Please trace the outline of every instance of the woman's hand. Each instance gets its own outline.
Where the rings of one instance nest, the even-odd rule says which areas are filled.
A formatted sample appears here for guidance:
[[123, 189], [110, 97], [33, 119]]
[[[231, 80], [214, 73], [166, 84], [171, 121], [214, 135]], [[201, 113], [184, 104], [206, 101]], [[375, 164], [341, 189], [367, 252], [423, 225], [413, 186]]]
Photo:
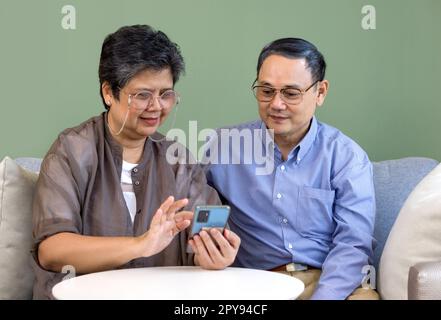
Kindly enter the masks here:
[[149, 230], [138, 238], [141, 252], [140, 256], [145, 257], [151, 256], [160, 252], [168, 246], [175, 236], [176, 234], [185, 229], [191, 224], [191, 220], [193, 216], [193, 212], [187, 211], [176, 212], [188, 204], [188, 199], [182, 199], [174, 202], [174, 197], [170, 196], [162, 204], [153, 217]]
[[237, 254], [241, 240], [235, 233], [225, 228], [223, 236], [218, 229], [213, 228], [209, 230], [210, 234], [206, 231], [201, 231], [199, 235], [195, 235], [189, 242], [195, 254], [195, 264], [207, 269], [224, 269], [233, 263]]

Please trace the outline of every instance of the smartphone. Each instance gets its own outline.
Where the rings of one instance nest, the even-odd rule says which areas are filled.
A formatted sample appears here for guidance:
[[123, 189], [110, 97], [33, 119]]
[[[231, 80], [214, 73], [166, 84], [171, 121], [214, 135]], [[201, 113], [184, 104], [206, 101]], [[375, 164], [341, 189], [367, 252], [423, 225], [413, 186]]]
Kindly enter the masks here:
[[230, 212], [230, 207], [222, 205], [217, 205], [213, 206], [196, 206], [191, 228], [190, 234], [190, 238], [197, 234], [204, 229], [217, 228], [223, 233], [224, 230], [227, 224]]

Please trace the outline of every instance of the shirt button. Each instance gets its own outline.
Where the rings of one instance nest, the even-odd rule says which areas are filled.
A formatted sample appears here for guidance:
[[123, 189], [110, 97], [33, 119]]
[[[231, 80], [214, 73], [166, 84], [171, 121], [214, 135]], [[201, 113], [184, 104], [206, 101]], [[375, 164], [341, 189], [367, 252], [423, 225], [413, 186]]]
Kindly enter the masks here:
[[277, 193], [276, 197], [278, 198], [276, 199], [281, 199], [282, 197], [283, 196], [279, 193]]
[[283, 165], [280, 167], [281, 171], [285, 171], [285, 166]]
[[291, 243], [288, 244], [289, 249], [292, 249], [293, 247]]
[[135, 185], [137, 186], [141, 183], [139, 181], [135, 181]]
[[285, 224], [289, 221], [285, 218], [284, 217], [283, 221]]
[[134, 168], [133, 171], [135, 173], [139, 172], [138, 171], [138, 168]]

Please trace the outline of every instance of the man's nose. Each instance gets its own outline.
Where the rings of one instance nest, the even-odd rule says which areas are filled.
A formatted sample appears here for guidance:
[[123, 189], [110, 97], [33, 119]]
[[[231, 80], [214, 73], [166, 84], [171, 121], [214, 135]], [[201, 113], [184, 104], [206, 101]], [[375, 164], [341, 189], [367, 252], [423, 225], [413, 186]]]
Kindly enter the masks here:
[[280, 91], [276, 92], [273, 98], [270, 102], [270, 107], [273, 109], [278, 110], [285, 109], [286, 107], [286, 103], [282, 100]]

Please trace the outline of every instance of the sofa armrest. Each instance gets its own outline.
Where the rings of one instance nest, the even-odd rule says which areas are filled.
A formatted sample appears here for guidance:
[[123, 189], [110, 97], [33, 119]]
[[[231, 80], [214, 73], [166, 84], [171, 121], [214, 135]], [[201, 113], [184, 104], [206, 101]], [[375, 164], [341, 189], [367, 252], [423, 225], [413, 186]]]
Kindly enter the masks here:
[[441, 261], [437, 261], [435, 262], [430, 262], [420, 263], [413, 266], [409, 269], [408, 288], [408, 300], [441, 300]]

